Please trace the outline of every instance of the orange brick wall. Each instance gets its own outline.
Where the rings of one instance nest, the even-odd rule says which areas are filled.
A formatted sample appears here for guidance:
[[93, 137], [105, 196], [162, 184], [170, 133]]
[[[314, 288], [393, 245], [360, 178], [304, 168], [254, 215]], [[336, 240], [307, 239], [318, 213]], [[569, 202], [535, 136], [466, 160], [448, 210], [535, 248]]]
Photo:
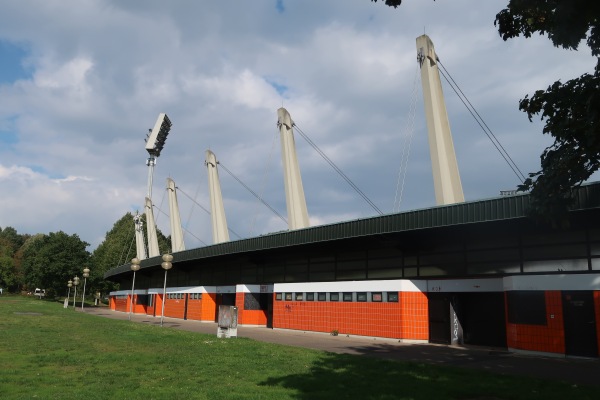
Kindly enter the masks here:
[[[202, 320], [202, 299], [189, 299], [188, 297], [187, 314], [187, 319], [190, 320]], [[205, 296], [204, 294], [203, 297]]]
[[164, 313], [164, 317], [178, 318], [183, 319], [185, 312], [185, 297], [188, 294], [185, 294], [183, 299], [166, 299]]
[[255, 325], [262, 325], [266, 326], [267, 322], [267, 318], [266, 311], [260, 310], [245, 310], [244, 305], [245, 293], [239, 291], [236, 295], [236, 305], [238, 308], [238, 324]]
[[329, 332], [336, 330], [341, 334], [348, 334], [381, 337], [423, 340], [428, 340], [428, 313], [427, 298], [424, 293], [403, 292], [399, 294], [399, 302], [341, 302], [297, 301], [280, 301], [274, 300], [273, 327], [277, 328]]
[[[507, 346], [510, 348], [533, 351], [556, 353], [565, 354], [565, 344], [563, 314], [561, 291], [545, 291], [546, 305], [547, 325], [543, 326], [539, 325], [528, 325], [508, 323], [508, 312], [506, 312], [507, 330]], [[506, 308], [508, 311], [508, 305], [505, 294], [505, 300]], [[554, 318], [549, 317], [553, 314]]]
[[212, 321], [216, 322], [217, 315], [216, 312], [216, 293], [203, 293], [202, 298], [202, 302], [201, 321]]
[[114, 298], [115, 306], [115, 311], [127, 312], [129, 303], [128, 299], [122, 299]]

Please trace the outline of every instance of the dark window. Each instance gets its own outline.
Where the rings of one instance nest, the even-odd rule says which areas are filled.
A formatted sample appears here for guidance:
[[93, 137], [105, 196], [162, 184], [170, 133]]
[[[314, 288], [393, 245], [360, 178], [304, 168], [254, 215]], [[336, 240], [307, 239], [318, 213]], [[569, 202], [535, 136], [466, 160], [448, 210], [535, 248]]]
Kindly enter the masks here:
[[372, 302], [382, 302], [382, 293], [380, 292], [374, 292], [371, 294], [371, 298]]
[[506, 291], [508, 314], [508, 322], [516, 324], [539, 325], [547, 325], [546, 313], [545, 291]]
[[322, 292], [318, 293], [318, 301], [326, 301], [326, 293]]
[[358, 292], [357, 295], [357, 302], [366, 302], [367, 300], [367, 293], [365, 292]]
[[339, 301], [339, 293], [330, 293], [330, 301]]
[[244, 309], [247, 310], [262, 310], [264, 309], [261, 304], [261, 294], [259, 293], [244, 293]]
[[301, 293], [296, 293], [295, 296], [295, 300], [298, 301], [302, 301], [303, 299], [303, 293], [299, 292]]
[[343, 301], [346, 302], [351, 302], [352, 300], [352, 293], [350, 292], [344, 292], [343, 295]]
[[306, 301], [314, 301], [314, 293], [306, 293]]
[[291, 301], [292, 299], [292, 293], [285, 293], [285, 300], [287, 301]]
[[276, 295], [275, 296], [277, 301], [281, 301], [282, 299], [282, 293], [276, 293]]
[[390, 302], [398, 302], [398, 292], [388, 292], [387, 295], [387, 301]]

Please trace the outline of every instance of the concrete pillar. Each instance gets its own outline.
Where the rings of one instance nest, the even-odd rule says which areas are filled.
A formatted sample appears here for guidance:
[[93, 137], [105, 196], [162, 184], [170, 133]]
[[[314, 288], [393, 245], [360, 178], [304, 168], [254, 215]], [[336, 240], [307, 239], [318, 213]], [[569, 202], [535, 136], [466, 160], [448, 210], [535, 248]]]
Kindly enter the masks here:
[[152, 201], [147, 196], [145, 199], [145, 209], [147, 230], [148, 244], [148, 255], [150, 258], [155, 257], [160, 255], [158, 243], [157, 234], [153, 210]]
[[206, 151], [205, 163], [208, 173], [209, 192], [211, 208], [211, 219], [212, 225], [213, 243], [220, 243], [229, 241], [229, 235], [224, 207], [217, 166], [218, 163], [215, 154], [210, 150]]
[[284, 172], [284, 181], [285, 187], [288, 218], [288, 225], [290, 230], [305, 228], [309, 226], [309, 221], [305, 197], [297, 157], [293, 132], [293, 122], [288, 111], [284, 108], [277, 109], [278, 119], [278, 127], [280, 131], [282, 151], [282, 157]]
[[167, 187], [170, 215], [171, 240], [172, 252], [176, 252], [185, 250], [185, 246], [183, 238], [183, 233], [181, 224], [180, 213], [177, 199], [175, 182], [171, 178], [167, 178]]
[[438, 205], [450, 204], [464, 202], [464, 197], [451, 134], [441, 83], [438, 67], [438, 60], [431, 40], [426, 34], [416, 38], [416, 45], [421, 71], [421, 77], [427, 125], [434, 182], [436, 201]]
[[136, 212], [136, 214], [134, 217], [135, 234], [136, 244], [136, 257], [140, 260], [146, 259], [147, 257], [146, 249], [144, 241], [143, 228], [142, 216]]

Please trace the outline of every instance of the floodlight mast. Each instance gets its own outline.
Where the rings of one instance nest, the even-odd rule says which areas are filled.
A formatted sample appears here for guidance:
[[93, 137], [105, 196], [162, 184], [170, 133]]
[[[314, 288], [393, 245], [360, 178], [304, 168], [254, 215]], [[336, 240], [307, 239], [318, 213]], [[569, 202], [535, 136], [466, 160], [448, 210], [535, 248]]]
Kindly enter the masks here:
[[[153, 129], [150, 129], [145, 140], [146, 144], [145, 147], [149, 155], [146, 164], [149, 167], [148, 172], [148, 178], [147, 195], [145, 201], [145, 207], [146, 223], [148, 242], [148, 257], [153, 257], [158, 255], [158, 243], [155, 224], [152, 207], [152, 198], [153, 174], [156, 163], [156, 158], [159, 157], [171, 128], [172, 124], [166, 113], [160, 113]], [[141, 260], [146, 258], [145, 248], [138, 243], [137, 253], [137, 257]], [[141, 221], [136, 221], [134, 216], [136, 228], [139, 228], [141, 234]], [[143, 241], [143, 234], [136, 236], [136, 239]]]
[[146, 164], [149, 168], [148, 177], [148, 198], [152, 199], [152, 193], [153, 173], [156, 162], [156, 158], [158, 158], [163, 148], [172, 125], [171, 121], [165, 113], [160, 113], [153, 129], [149, 130], [146, 140], [146, 149], [149, 154]]

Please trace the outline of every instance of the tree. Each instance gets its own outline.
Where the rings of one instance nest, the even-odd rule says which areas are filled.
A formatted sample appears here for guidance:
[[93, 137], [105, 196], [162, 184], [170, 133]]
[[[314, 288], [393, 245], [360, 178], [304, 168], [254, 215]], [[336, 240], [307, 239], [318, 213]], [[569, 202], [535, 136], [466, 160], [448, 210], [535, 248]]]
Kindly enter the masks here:
[[67, 288], [67, 281], [76, 275], [81, 276], [83, 268], [89, 265], [90, 255], [86, 248], [89, 244], [83, 241], [75, 234], [69, 236], [65, 232], [60, 231], [46, 235], [38, 235], [28, 243], [23, 253], [22, 265], [25, 283], [28, 289], [38, 288], [47, 289], [47, 295], [52, 297], [64, 293]]
[[[551, 135], [555, 142], [543, 151], [541, 157], [541, 169], [533, 173], [517, 188], [522, 191], [531, 191], [532, 214], [554, 220], [564, 214], [573, 200], [573, 188], [585, 182], [592, 174], [600, 169], [600, 2], [587, 0], [509, 0], [507, 7], [499, 12], [494, 23], [503, 41], [521, 36], [528, 38], [535, 34], [547, 35], [555, 46], [576, 51], [584, 39], [593, 56], [598, 58], [593, 74], [586, 74], [563, 83], [557, 80], [545, 90], [538, 90], [530, 98], [527, 94], [519, 103], [519, 109], [525, 112], [530, 120], [538, 114], [545, 123], [542, 133]], [[401, 0], [386, 0], [384, 4], [396, 8], [401, 4]]]
[[18, 263], [17, 258], [18, 251], [22, 246], [29, 235], [19, 235], [15, 229], [11, 227], [7, 227], [0, 231], [0, 287], [5, 288], [10, 291], [17, 291], [22, 283], [22, 277], [18, 268], [20, 264]]

